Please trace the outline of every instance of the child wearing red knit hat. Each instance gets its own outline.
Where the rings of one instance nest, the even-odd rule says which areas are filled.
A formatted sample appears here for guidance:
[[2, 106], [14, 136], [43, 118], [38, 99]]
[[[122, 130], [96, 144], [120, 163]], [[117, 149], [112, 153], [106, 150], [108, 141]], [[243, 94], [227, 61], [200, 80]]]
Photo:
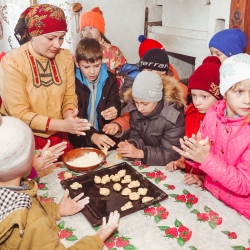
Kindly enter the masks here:
[[[191, 94], [193, 102], [186, 108], [185, 112], [186, 126], [186, 130], [185, 135], [190, 138], [194, 134], [198, 132], [201, 124], [208, 109], [214, 105], [218, 100], [222, 99], [219, 90], [219, 85], [220, 81], [219, 74], [219, 69], [221, 65], [219, 58], [214, 56], [210, 56], [205, 58], [201, 66], [198, 67], [189, 79], [188, 84], [188, 89]], [[203, 172], [197, 168], [192, 168], [189, 164], [184, 162], [184, 158], [182, 157], [177, 161], [173, 161], [166, 165], [166, 169], [170, 171], [176, 170], [178, 168], [185, 169], [186, 173], [184, 177], [184, 182], [190, 185], [196, 183], [196, 187], [202, 186], [203, 180]]]
[[109, 40], [104, 36], [105, 32], [105, 21], [103, 17], [103, 14], [99, 7], [94, 7], [96, 8], [91, 9], [91, 11], [85, 12], [81, 15], [79, 21], [80, 25], [80, 29], [83, 37], [87, 37], [97, 39], [95, 40], [99, 41], [102, 46], [103, 50], [103, 63], [105, 63], [108, 67], [112, 73], [116, 73], [116, 70], [120, 68], [122, 65], [126, 63], [126, 60], [123, 54], [118, 47], [115, 46], [111, 44]]

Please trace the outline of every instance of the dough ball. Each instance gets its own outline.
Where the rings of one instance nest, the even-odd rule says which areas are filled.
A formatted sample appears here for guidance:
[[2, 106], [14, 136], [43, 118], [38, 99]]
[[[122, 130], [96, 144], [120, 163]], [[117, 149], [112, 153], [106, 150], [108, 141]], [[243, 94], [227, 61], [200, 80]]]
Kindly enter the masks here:
[[106, 166], [107, 168], [115, 165], [113, 164], [115, 163], [110, 162], [109, 163], [108, 162]]
[[128, 186], [130, 188], [135, 188], [140, 186], [140, 183], [137, 179], [136, 181], [131, 181]]
[[113, 157], [117, 160], [119, 160], [123, 158], [121, 154], [117, 153], [119, 154], [117, 154]]
[[96, 176], [94, 177], [94, 181], [96, 184], [100, 184], [102, 179], [100, 176]]
[[153, 197], [146, 196], [142, 198], [142, 203], [145, 203], [154, 199]]
[[129, 183], [133, 180], [131, 180], [131, 175], [125, 175], [124, 179], [120, 182], [123, 183]]
[[147, 194], [148, 189], [146, 188], [139, 188], [138, 191], [139, 194], [144, 196], [145, 195]]
[[52, 155], [51, 151], [48, 150], [43, 152], [42, 156], [47, 156]]
[[107, 174], [103, 176], [101, 180], [101, 184], [105, 184], [109, 182], [110, 182], [110, 178], [108, 174]]
[[141, 197], [140, 196], [137, 192], [133, 192], [129, 195], [129, 199], [132, 200], [137, 200]]
[[74, 182], [74, 183], [70, 185], [71, 189], [76, 190], [83, 187], [82, 186], [80, 183], [76, 182]]
[[121, 207], [121, 211], [124, 211], [133, 207], [132, 202], [130, 201], [128, 202], [123, 206]]
[[125, 188], [124, 190], [123, 188], [122, 194], [123, 196], [127, 196], [131, 194], [132, 193], [131, 189], [127, 188]]
[[199, 144], [203, 146], [206, 144], [206, 140], [203, 139], [199, 141]]
[[108, 149], [105, 145], [104, 147], [101, 151], [106, 155], [104, 156], [108, 156], [109, 154]]
[[104, 196], [108, 196], [110, 194], [110, 190], [107, 188], [100, 188], [99, 193]]
[[120, 191], [122, 187], [119, 183], [116, 183], [113, 185], [113, 189], [116, 191]]
[[126, 170], [124, 169], [119, 171], [118, 172], [117, 174], [121, 177], [124, 177], [126, 174]]
[[111, 175], [110, 178], [113, 182], [117, 182], [120, 181], [120, 176], [117, 174], [113, 175]]
[[65, 179], [72, 178], [72, 176], [73, 176], [71, 172], [66, 171], [65, 173], [64, 171], [64, 175], [63, 175]]

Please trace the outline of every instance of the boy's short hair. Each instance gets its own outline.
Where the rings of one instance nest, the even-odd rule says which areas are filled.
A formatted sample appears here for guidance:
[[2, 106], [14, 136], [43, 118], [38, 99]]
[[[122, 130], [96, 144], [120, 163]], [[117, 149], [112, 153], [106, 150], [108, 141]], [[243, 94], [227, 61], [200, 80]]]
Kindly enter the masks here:
[[99, 60], [102, 60], [103, 56], [102, 45], [96, 40], [92, 38], [85, 38], [81, 40], [77, 46], [76, 51], [76, 60], [78, 63], [83, 60], [89, 63], [93, 63]]

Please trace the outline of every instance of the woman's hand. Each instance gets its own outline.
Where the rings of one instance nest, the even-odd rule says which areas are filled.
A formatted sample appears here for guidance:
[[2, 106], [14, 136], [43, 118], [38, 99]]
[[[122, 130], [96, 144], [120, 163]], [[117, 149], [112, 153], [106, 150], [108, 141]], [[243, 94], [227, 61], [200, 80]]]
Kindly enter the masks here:
[[189, 138], [185, 136], [184, 139], [180, 139], [180, 142], [182, 150], [174, 146], [173, 147], [174, 150], [184, 157], [192, 160], [198, 163], [202, 164], [205, 160], [209, 154], [210, 150], [210, 145], [208, 141], [208, 136], [205, 140], [205, 144], [203, 145], [202, 145], [195, 139], [199, 136], [192, 135], [192, 138]]
[[116, 118], [117, 118], [118, 113], [117, 109], [113, 106], [101, 112], [101, 114], [104, 118], [106, 120], [112, 120]]
[[84, 199], [81, 199], [84, 194], [82, 193], [81, 193], [73, 199], [72, 200], [68, 199], [69, 197], [69, 193], [68, 189], [66, 189], [64, 195], [61, 200], [59, 204], [59, 212], [60, 216], [67, 216], [75, 214], [82, 210], [85, 206], [85, 205], [89, 203], [89, 197], [85, 197]]
[[117, 134], [117, 133], [119, 130], [119, 125], [116, 123], [111, 123], [104, 125], [104, 126], [102, 130], [105, 134], [113, 135]]
[[167, 164], [165, 168], [169, 171], [171, 172], [178, 169], [178, 168], [183, 169], [185, 169], [185, 164], [184, 159], [182, 156], [179, 160], [170, 162]]
[[199, 175], [187, 173], [184, 176], [184, 183], [188, 185], [196, 184], [195, 187], [197, 188], [201, 186], [203, 186], [204, 179], [204, 175]]
[[97, 148], [103, 149], [104, 147], [109, 148], [115, 146], [115, 142], [110, 138], [107, 136], [103, 134], [94, 133], [91, 137], [91, 141], [97, 146], [99, 147]]
[[106, 223], [106, 217], [103, 217], [103, 221], [102, 225], [96, 234], [96, 236], [97, 236], [105, 242], [109, 237], [117, 228], [119, 224], [119, 222], [120, 214], [116, 211], [110, 213], [108, 223]]
[[45, 146], [42, 150], [38, 150], [34, 156], [32, 165], [35, 169], [37, 171], [44, 169], [50, 166], [55, 162], [57, 161], [58, 157], [64, 153], [64, 151], [63, 151], [67, 146], [67, 142], [62, 142], [55, 145], [51, 147], [49, 147], [50, 145], [50, 141], [49, 139], [47, 143]]
[[63, 119], [64, 125], [63, 123], [64, 128], [63, 131], [66, 132], [73, 134], [82, 135], [87, 135], [83, 132], [90, 129], [91, 125], [91, 123], [87, 122], [89, 121], [85, 119], [81, 119], [77, 117], [78, 111], [78, 109], [74, 109], [74, 111], [70, 113], [70, 114], [64, 121]]
[[132, 144], [125, 140], [124, 142], [120, 142], [118, 145], [117, 152], [123, 156], [124, 157], [130, 158], [134, 158], [143, 159], [144, 157], [144, 152], [142, 150], [138, 149]]

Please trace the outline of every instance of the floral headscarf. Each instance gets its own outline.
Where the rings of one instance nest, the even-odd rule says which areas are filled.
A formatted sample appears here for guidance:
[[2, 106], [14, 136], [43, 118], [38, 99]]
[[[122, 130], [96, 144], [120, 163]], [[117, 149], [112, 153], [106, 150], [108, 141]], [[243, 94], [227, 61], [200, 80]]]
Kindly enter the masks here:
[[67, 26], [66, 19], [64, 13], [62, 9], [56, 6], [49, 4], [40, 4], [42, 5], [32, 6], [28, 8], [21, 14], [17, 24], [15, 28], [15, 35], [17, 39], [21, 45], [29, 41], [31, 37], [37, 36], [48, 33], [58, 31], [63, 31], [67, 32]]

